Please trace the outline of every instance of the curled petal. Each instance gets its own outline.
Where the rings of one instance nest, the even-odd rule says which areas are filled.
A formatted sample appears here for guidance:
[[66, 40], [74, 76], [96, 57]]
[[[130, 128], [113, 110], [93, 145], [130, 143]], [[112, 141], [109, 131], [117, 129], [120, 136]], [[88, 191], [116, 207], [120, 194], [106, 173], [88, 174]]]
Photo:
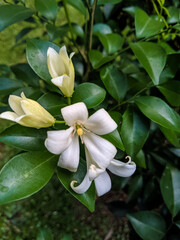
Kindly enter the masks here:
[[49, 152], [53, 153], [54, 154], [58, 154], [62, 153], [65, 149], [67, 149], [70, 144], [71, 143], [73, 138], [72, 137], [72, 133], [74, 129], [75, 128], [71, 127], [66, 130], [48, 131], [47, 134], [48, 136], [46, 140], [45, 141], [45, 145]]
[[82, 102], [80, 102], [63, 108], [61, 110], [62, 115], [66, 123], [70, 126], [73, 126], [78, 120], [78, 123], [82, 123], [86, 121], [88, 117], [88, 113], [86, 105]]
[[104, 169], [108, 166], [110, 162], [114, 157], [115, 156], [117, 151], [113, 144], [112, 144], [108, 141], [102, 138], [91, 132], [85, 132], [87, 133], [83, 135], [83, 140], [86, 147], [90, 155], [94, 165], [94, 162], [99, 168]]
[[63, 83], [63, 79], [64, 75], [60, 76], [59, 76], [55, 78], [51, 79], [51, 82], [58, 87], [62, 87]]
[[130, 161], [131, 162], [125, 163], [124, 162], [114, 159], [113, 159], [110, 164], [107, 168], [114, 174], [122, 177], [128, 177], [132, 175], [135, 171], [136, 169], [136, 165], [135, 163]]
[[92, 181], [89, 180], [89, 174], [87, 173], [84, 178], [80, 185], [79, 185], [75, 187], [74, 184], [78, 182], [76, 181], [72, 181], [70, 185], [71, 187], [76, 193], [81, 194], [85, 193], [89, 188], [91, 185]]
[[59, 159], [58, 166], [62, 167], [63, 168], [70, 170], [68, 171], [76, 172], [79, 164], [79, 141], [78, 136], [76, 133], [72, 141], [66, 150], [62, 152], [62, 153]]
[[84, 125], [87, 129], [99, 135], [102, 135], [107, 134], [113, 131], [117, 128], [117, 124], [115, 122], [110, 116], [106, 110], [102, 109], [100, 109], [90, 116], [86, 123]]
[[55, 78], [62, 75], [66, 72], [63, 60], [61, 57], [53, 48], [49, 47], [47, 53], [47, 61], [48, 69], [52, 78]]
[[98, 196], [102, 196], [103, 195], [109, 191], [110, 191], [111, 187], [111, 180], [107, 172], [106, 171], [101, 174], [94, 180], [97, 194]]
[[91, 164], [89, 168], [89, 178], [91, 181], [98, 177], [103, 171], [104, 173], [104, 169], [97, 168], [95, 165]]
[[18, 115], [16, 113], [8, 111], [7, 111], [5, 112], [4, 112], [0, 114], [0, 118], [7, 119], [8, 120], [15, 121], [16, 119], [17, 117], [18, 119]]
[[20, 115], [24, 115], [24, 112], [21, 106], [21, 104], [22, 98], [14, 95], [10, 95], [8, 101], [11, 108], [16, 114], [20, 116]]

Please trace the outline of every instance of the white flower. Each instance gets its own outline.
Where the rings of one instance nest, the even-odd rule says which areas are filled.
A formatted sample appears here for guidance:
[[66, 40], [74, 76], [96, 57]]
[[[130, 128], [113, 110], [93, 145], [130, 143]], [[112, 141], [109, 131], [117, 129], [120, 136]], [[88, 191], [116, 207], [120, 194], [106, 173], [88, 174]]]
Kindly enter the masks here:
[[[76, 193], [81, 194], [85, 193], [89, 188], [90, 187], [93, 180], [95, 184], [96, 190], [98, 196], [101, 196], [108, 192], [111, 188], [111, 180], [107, 172], [108, 171], [104, 171], [100, 172], [98, 168], [95, 165], [91, 164], [90, 166], [86, 165], [88, 170], [83, 180], [80, 185], [76, 186], [74, 186], [77, 181], [72, 181], [70, 185], [71, 185], [71, 187]], [[123, 177], [128, 177], [132, 175], [135, 171], [136, 169], [136, 165], [133, 161], [132, 163], [130, 156], [125, 157], [130, 159], [127, 163], [125, 163], [115, 159], [112, 160], [107, 168], [109, 170], [114, 174]], [[87, 161], [91, 162], [87, 153], [86, 156]]]
[[58, 87], [59, 87], [63, 94], [67, 97], [71, 97], [73, 93], [74, 89], [74, 79], [75, 77], [73, 64], [71, 58], [73, 57], [74, 53], [71, 53], [69, 58], [68, 56], [65, 45], [60, 49], [59, 54], [53, 49], [54, 48], [49, 47], [47, 53], [47, 63], [49, 72], [52, 78], [52, 83]]
[[88, 111], [86, 105], [82, 102], [62, 108], [61, 111], [62, 115], [66, 123], [66, 124], [71, 127], [66, 130], [48, 131], [48, 136], [45, 142], [45, 146], [51, 153], [56, 154], [61, 154], [59, 159], [58, 166], [62, 167], [74, 172], [78, 169], [80, 155], [79, 144], [79, 136], [84, 144], [91, 158], [91, 163], [100, 169], [104, 171], [114, 157], [117, 151], [113, 144], [98, 135], [102, 135], [107, 134], [113, 131], [117, 128], [117, 125], [107, 112], [103, 109], [101, 109], [96, 112], [88, 118]]
[[14, 95], [10, 95], [8, 100], [11, 108], [14, 112], [12, 112], [8, 111], [1, 114], [0, 113], [0, 118], [6, 119], [9, 120], [16, 122], [21, 125], [29, 127], [40, 128], [45, 128], [54, 125], [55, 121], [54, 117], [48, 112], [37, 102], [31, 99], [26, 98], [23, 92], [22, 92], [20, 97]]

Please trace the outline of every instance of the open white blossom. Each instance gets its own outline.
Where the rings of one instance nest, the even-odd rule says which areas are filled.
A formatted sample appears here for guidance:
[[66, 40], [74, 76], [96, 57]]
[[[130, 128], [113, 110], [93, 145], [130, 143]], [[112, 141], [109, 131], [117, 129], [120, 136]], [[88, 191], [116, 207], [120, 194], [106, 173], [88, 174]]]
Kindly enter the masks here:
[[98, 135], [102, 135], [107, 134], [113, 131], [117, 128], [117, 124], [103, 108], [99, 110], [93, 114], [88, 118], [88, 111], [86, 105], [82, 102], [81, 102], [62, 108], [61, 112], [66, 124], [70, 127], [66, 130], [62, 130], [48, 131], [47, 134], [48, 136], [45, 142], [45, 146], [51, 153], [56, 154], [61, 154], [59, 159], [58, 166], [69, 170], [74, 172], [78, 169], [80, 155], [79, 142], [79, 136], [81, 139], [81, 141], [85, 146], [89, 154], [91, 159], [91, 163], [97, 167], [100, 171], [100, 172], [104, 171], [114, 157], [117, 151], [113, 144]]
[[31, 99], [27, 98], [26, 97], [22, 91], [21, 96], [21, 97], [14, 95], [10, 95], [8, 101], [11, 108], [14, 112], [8, 111], [4, 112], [0, 114], [0, 118], [1, 118], [13, 121], [23, 126], [37, 128], [46, 128], [52, 126], [55, 122], [55, 118], [48, 112], [37, 102]]
[[[111, 187], [111, 180], [107, 172], [108, 171], [101, 171], [96, 166], [92, 164], [89, 167], [89, 163], [91, 162], [90, 156], [86, 151], [87, 169], [88, 169], [83, 181], [82, 181], [80, 185], [76, 186], [73, 186], [78, 182], [74, 180], [70, 183], [71, 187], [76, 193], [81, 194], [85, 193], [89, 188], [90, 187], [93, 180], [94, 180], [97, 196], [101, 196], [110, 191]], [[112, 160], [107, 168], [109, 170], [114, 174], [123, 177], [128, 177], [132, 175], [135, 172], [136, 168], [136, 163], [132, 162], [130, 157], [129, 156], [125, 157], [130, 159], [127, 163], [114, 159]]]
[[53, 48], [49, 47], [47, 53], [47, 63], [49, 72], [52, 78], [51, 80], [53, 84], [60, 88], [60, 89], [65, 96], [67, 97], [71, 97], [73, 93], [74, 89], [74, 79], [75, 77], [73, 64], [71, 58], [73, 57], [74, 53], [70, 53], [70, 58], [67, 53], [66, 48], [64, 45], [60, 50], [58, 54]]

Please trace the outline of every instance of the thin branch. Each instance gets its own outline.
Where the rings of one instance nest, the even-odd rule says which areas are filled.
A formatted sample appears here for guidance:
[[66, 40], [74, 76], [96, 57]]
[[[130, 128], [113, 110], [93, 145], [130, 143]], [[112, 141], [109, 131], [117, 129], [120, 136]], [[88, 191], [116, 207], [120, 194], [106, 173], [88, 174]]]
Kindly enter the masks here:
[[66, 3], [66, 0], [62, 0], [62, 1], [64, 8], [66, 16], [68, 23], [69, 28], [71, 35], [72, 40], [77, 49], [83, 58], [85, 62], [87, 62], [87, 58], [83, 51], [81, 51], [81, 50], [77, 44], [74, 37], [73, 30], [69, 15]]
[[89, 44], [89, 51], [90, 51], [92, 47], [92, 43], [93, 29], [94, 18], [95, 12], [96, 7], [97, 3], [98, 0], [94, 0], [92, 7], [91, 15], [90, 20], [90, 29]]

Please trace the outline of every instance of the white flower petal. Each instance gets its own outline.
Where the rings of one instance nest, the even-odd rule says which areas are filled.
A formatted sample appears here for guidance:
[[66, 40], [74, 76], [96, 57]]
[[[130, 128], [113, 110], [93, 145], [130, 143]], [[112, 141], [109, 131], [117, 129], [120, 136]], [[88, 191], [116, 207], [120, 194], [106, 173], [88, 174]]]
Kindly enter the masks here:
[[76, 181], [72, 181], [70, 185], [71, 187], [76, 193], [81, 194], [85, 193], [89, 188], [91, 185], [92, 181], [89, 180], [89, 174], [87, 173], [84, 178], [80, 185], [79, 185], [75, 187], [74, 184], [78, 182]]
[[70, 170], [68, 171], [76, 172], [79, 164], [80, 153], [79, 152], [79, 141], [78, 136], [76, 133], [71, 143], [68, 148], [64, 151], [62, 153], [59, 159], [58, 166]]
[[95, 179], [96, 178], [106, 170], [98, 168], [94, 165], [92, 163], [89, 168], [89, 178], [91, 181]]
[[15, 121], [16, 119], [17, 117], [18, 119], [18, 115], [16, 113], [8, 111], [7, 111], [5, 112], [4, 112], [0, 114], [0, 118], [7, 119], [8, 120]]
[[55, 78], [62, 75], [66, 73], [66, 72], [63, 60], [59, 54], [52, 48], [50, 48], [52, 47], [48, 48], [47, 55], [47, 61], [48, 69], [52, 78]]
[[24, 112], [21, 106], [21, 104], [22, 98], [14, 95], [10, 95], [8, 101], [11, 108], [16, 114], [20, 116], [20, 115], [24, 115]]
[[64, 75], [51, 79], [51, 82], [58, 87], [61, 87], [63, 84], [63, 79]]
[[59, 154], [63, 152], [69, 146], [72, 141], [72, 133], [74, 129], [75, 128], [71, 127], [66, 130], [48, 131], [47, 134], [48, 136], [46, 140], [45, 141], [45, 145], [49, 152], [53, 153], [54, 154]]
[[113, 159], [110, 164], [107, 168], [114, 174], [122, 177], [128, 177], [130, 176], [135, 172], [136, 168], [136, 164], [134, 162], [126, 163], [120, 161], [115, 159]]
[[107, 134], [113, 131], [117, 128], [117, 124], [115, 122], [110, 116], [106, 110], [102, 109], [101, 109], [97, 111], [92, 115], [91, 115], [87, 121], [84, 126], [89, 130], [99, 135], [102, 135]]
[[87, 107], [86, 106], [83, 102], [79, 102], [69, 106], [62, 108], [61, 111], [63, 117], [66, 123], [70, 126], [73, 126], [78, 120], [78, 123], [85, 123], [83, 122], [87, 121], [88, 115]]
[[103, 195], [109, 191], [110, 191], [111, 187], [111, 180], [107, 172], [106, 171], [101, 174], [94, 180], [97, 194], [98, 196], [102, 196]]
[[117, 151], [113, 144], [106, 140], [101, 137], [100, 137], [95, 134], [90, 132], [86, 132], [86, 134], [82, 135], [83, 140], [86, 147], [90, 155], [92, 160], [97, 164], [99, 168], [104, 169], [108, 166], [110, 162], [114, 157], [115, 156]]

